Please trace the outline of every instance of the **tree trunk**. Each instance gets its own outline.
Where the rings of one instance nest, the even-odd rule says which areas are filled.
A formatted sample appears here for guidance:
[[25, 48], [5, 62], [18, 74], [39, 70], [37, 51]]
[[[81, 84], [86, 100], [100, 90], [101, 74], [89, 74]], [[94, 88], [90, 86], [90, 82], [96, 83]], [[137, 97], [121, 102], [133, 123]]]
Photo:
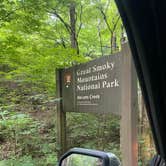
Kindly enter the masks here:
[[70, 16], [70, 21], [71, 31], [70, 35], [71, 45], [72, 48], [76, 49], [78, 54], [79, 54], [78, 41], [77, 42], [76, 27], [76, 18], [75, 3], [73, 2], [71, 2], [69, 10]]
[[115, 53], [117, 50], [117, 46], [116, 33], [114, 32], [112, 32], [111, 37], [111, 41], [110, 39], [111, 45], [111, 54]]
[[101, 55], [104, 56], [103, 47], [101, 35], [100, 24], [100, 20], [99, 23], [97, 27], [98, 29], [99, 41], [100, 43]]

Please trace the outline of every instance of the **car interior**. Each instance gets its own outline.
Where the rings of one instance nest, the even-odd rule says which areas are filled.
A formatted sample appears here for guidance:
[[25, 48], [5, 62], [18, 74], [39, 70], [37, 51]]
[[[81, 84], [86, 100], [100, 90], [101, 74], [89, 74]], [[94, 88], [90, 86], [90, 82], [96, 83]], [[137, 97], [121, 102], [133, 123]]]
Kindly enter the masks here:
[[166, 95], [165, 91], [166, 79], [166, 69], [165, 67], [166, 63], [166, 59], [165, 55], [166, 53], [165, 41], [166, 33], [166, 26], [163, 21], [166, 16], [166, 1], [160, 0], [159, 1], [155, 0], [138, 0], [116, 0], [117, 6], [121, 15], [128, 37], [134, 61], [139, 79], [141, 86], [144, 98], [146, 104], [147, 112], [151, 127], [156, 148], [158, 154], [152, 159], [151, 165], [165, 165], [166, 153], [166, 127], [165, 123], [166, 113]]

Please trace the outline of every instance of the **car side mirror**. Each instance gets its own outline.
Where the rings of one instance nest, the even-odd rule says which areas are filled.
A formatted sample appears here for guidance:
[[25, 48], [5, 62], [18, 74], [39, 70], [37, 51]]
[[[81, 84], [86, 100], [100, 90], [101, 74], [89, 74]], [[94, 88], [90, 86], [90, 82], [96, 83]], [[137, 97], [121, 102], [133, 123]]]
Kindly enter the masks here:
[[115, 155], [111, 153], [107, 153], [102, 151], [93, 150], [80, 148], [73, 148], [63, 155], [60, 159], [59, 164], [58, 166], [92, 166], [121, 166], [120, 161]]

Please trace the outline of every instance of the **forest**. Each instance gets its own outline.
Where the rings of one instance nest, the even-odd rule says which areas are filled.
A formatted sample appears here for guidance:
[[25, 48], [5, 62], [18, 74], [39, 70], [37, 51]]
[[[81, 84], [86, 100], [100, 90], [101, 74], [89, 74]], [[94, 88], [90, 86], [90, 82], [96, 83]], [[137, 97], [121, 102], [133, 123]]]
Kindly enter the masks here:
[[[93, 59], [115, 53], [121, 50], [121, 44], [128, 39], [115, 3], [113, 0], [19, 0], [0, 0], [0, 166], [54, 166], [57, 162], [57, 155], [59, 148], [57, 143], [56, 114], [57, 99], [56, 96], [56, 69], [64, 68], [89, 61]], [[120, 146], [120, 117], [115, 115], [89, 114], [67, 113], [67, 149], [74, 147], [82, 147], [96, 149], [114, 153], [118, 156], [121, 157]], [[155, 152], [153, 142], [146, 115], [144, 103], [140, 91], [138, 89], [139, 99], [138, 129], [139, 153], [139, 158], [138, 165], [143, 166], [147, 164], [148, 160]]]

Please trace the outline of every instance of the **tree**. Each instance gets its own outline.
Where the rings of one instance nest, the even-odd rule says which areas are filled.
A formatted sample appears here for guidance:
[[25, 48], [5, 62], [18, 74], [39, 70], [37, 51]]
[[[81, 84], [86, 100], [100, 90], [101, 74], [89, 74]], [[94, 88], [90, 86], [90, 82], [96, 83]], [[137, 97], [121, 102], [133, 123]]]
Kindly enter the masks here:
[[108, 1], [103, 5], [103, 3], [99, 3], [97, 7], [101, 14], [108, 30], [110, 34], [110, 41], [111, 53], [112, 53], [116, 51], [118, 47], [117, 38], [121, 37], [119, 36], [121, 28], [122, 22], [121, 24], [120, 14], [118, 12], [115, 4], [114, 1], [110, 0], [106, 0]]

